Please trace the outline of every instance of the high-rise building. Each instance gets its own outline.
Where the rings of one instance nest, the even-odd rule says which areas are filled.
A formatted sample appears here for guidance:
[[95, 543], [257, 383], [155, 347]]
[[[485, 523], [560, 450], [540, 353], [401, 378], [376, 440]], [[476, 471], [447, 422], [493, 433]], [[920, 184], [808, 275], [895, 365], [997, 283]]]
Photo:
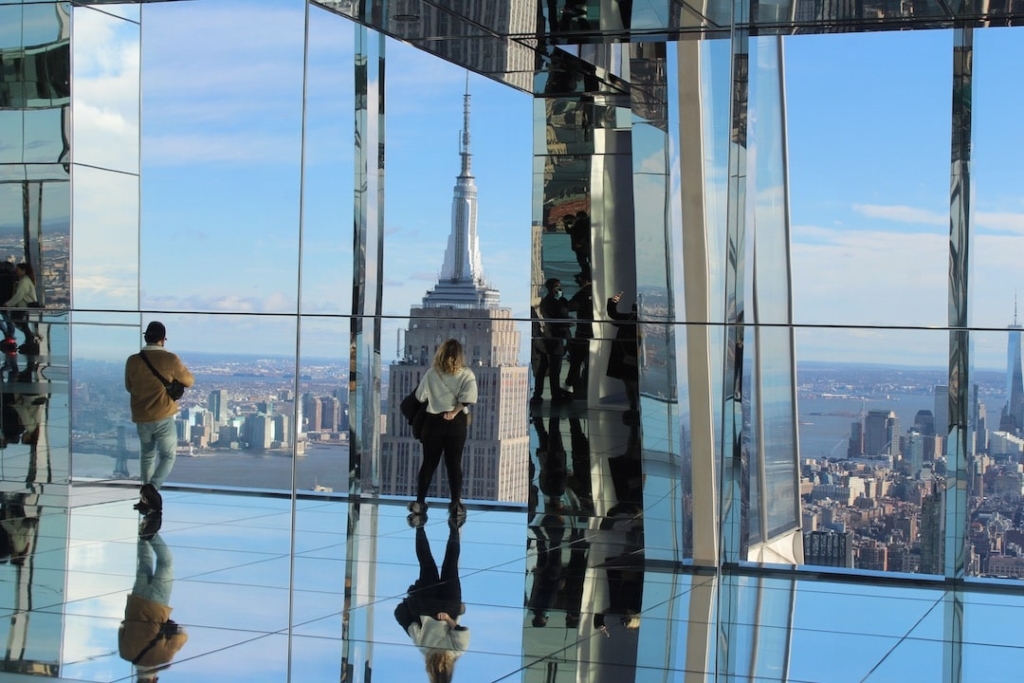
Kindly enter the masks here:
[[1022, 368], [1021, 325], [1018, 324], [1015, 303], [1014, 320], [1008, 329], [1005, 402], [1000, 417], [999, 431], [1018, 433], [1024, 428], [1024, 374]]
[[908, 432], [906, 440], [906, 448], [904, 451], [904, 457], [908, 464], [908, 473], [911, 478], [918, 478], [924, 462], [925, 442], [926, 437], [919, 431], [915, 427]]
[[320, 397], [321, 409], [321, 420], [320, 429], [323, 431], [339, 431], [341, 406], [340, 402], [336, 397], [330, 396]]
[[322, 413], [323, 407], [320, 399], [311, 393], [307, 393], [302, 395], [301, 406], [301, 419], [299, 423], [302, 432], [317, 432], [321, 431], [322, 421]]
[[[409, 328], [405, 332], [403, 359], [389, 367], [389, 389], [386, 431], [381, 440], [381, 493], [406, 496], [415, 495], [418, 469], [422, 460], [422, 448], [398, 410], [403, 397], [414, 390], [431, 363], [439, 344], [452, 337], [463, 345], [467, 362], [476, 376], [479, 402], [471, 408], [472, 421], [463, 454], [463, 498], [525, 502], [528, 487], [529, 439], [527, 432], [528, 369], [517, 362], [520, 340], [510, 310], [499, 306], [499, 294], [484, 278], [477, 232], [477, 191], [471, 169], [470, 136], [470, 95], [464, 96], [464, 125], [460, 150], [461, 168], [454, 190], [450, 233], [438, 282], [424, 297], [421, 306], [411, 308]], [[428, 496], [447, 496], [447, 480], [442, 468], [440, 482], [436, 476]]]
[[945, 384], [934, 385], [933, 391], [934, 401], [933, 419], [935, 433], [939, 438], [938, 443], [940, 450], [936, 453], [936, 457], [945, 453], [945, 444], [950, 431], [950, 419], [949, 405], [950, 397], [949, 386]]
[[930, 492], [923, 500], [921, 506], [920, 532], [921, 538], [921, 556], [920, 571], [924, 573], [941, 575], [944, 571], [945, 548], [944, 543], [945, 513], [944, 504], [945, 492], [941, 484], [933, 480], [930, 488]]
[[215, 425], [223, 424], [227, 416], [227, 395], [225, 390], [221, 389], [215, 389], [208, 394], [208, 401], [207, 408], [212, 414]]
[[886, 456], [890, 458], [899, 451], [899, 421], [895, 412], [890, 410], [870, 410], [865, 417], [864, 426], [864, 455], [868, 457]]

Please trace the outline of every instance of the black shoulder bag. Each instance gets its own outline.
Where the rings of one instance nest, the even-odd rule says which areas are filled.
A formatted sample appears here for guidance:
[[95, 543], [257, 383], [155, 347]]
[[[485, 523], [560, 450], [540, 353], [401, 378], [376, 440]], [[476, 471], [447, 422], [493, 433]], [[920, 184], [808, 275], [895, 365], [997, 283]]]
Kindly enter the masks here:
[[143, 351], [139, 351], [139, 355], [149, 368], [155, 377], [158, 378], [163, 385], [168, 395], [172, 400], [177, 401], [183, 396], [186, 388], [182, 383], [175, 379], [168, 381], [157, 371]]

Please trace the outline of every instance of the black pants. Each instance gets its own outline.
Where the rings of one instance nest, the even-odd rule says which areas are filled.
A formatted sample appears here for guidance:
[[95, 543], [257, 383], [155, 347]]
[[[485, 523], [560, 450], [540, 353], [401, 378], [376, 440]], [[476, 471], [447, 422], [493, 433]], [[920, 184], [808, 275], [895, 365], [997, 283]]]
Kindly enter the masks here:
[[462, 492], [462, 455], [468, 432], [467, 413], [461, 412], [452, 420], [445, 420], [443, 415], [427, 414], [421, 441], [423, 448], [423, 462], [418, 474], [417, 485], [417, 501], [424, 501], [432, 479], [442, 457], [444, 458], [452, 502], [460, 501]]
[[454, 619], [462, 613], [462, 600], [461, 583], [458, 573], [458, 566], [460, 551], [460, 541], [458, 532], [454, 527], [450, 530], [443, 561], [439, 568], [432, 554], [424, 527], [418, 527], [416, 531], [415, 544], [416, 555], [420, 569], [417, 581], [409, 587], [408, 595], [395, 610], [395, 618], [405, 631], [413, 621], [420, 622], [419, 615], [427, 615], [434, 619], [441, 612], [446, 612]]

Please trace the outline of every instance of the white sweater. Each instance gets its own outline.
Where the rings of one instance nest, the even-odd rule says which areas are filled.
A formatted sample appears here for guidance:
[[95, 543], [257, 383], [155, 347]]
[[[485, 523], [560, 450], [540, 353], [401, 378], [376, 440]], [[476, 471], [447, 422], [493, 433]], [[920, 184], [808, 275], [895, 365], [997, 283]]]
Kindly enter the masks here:
[[416, 396], [419, 401], [428, 401], [427, 412], [433, 414], [441, 414], [455, 409], [458, 404], [468, 405], [477, 402], [477, 385], [475, 376], [469, 368], [464, 367], [453, 374], [438, 373], [432, 366], [423, 376], [416, 391]]

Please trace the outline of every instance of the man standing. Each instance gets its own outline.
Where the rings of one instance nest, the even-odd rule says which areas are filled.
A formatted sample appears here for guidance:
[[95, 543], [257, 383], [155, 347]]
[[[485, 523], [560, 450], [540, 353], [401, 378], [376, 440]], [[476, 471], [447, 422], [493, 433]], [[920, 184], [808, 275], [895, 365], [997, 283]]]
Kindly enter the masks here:
[[165, 350], [166, 330], [162, 323], [155, 321], [149, 323], [144, 335], [146, 343], [140, 353], [131, 355], [125, 364], [125, 386], [130, 395], [132, 421], [136, 424], [140, 440], [140, 477], [143, 484], [140, 491], [140, 501], [134, 507], [144, 514], [162, 512], [162, 500], [159, 490], [172, 468], [176, 457], [177, 437], [174, 419], [179, 409], [164, 387], [175, 379], [187, 388], [193, 385], [194, 377], [177, 355]]
[[[539, 305], [540, 313], [543, 318], [544, 343], [550, 392], [552, 403], [559, 403], [571, 399], [571, 394], [562, 389], [560, 375], [567, 342], [571, 337], [571, 325], [567, 298], [563, 297], [561, 282], [556, 278], [550, 278], [544, 283], [547, 293], [541, 300]], [[531, 402], [535, 404], [542, 402], [543, 382], [538, 377]]]

